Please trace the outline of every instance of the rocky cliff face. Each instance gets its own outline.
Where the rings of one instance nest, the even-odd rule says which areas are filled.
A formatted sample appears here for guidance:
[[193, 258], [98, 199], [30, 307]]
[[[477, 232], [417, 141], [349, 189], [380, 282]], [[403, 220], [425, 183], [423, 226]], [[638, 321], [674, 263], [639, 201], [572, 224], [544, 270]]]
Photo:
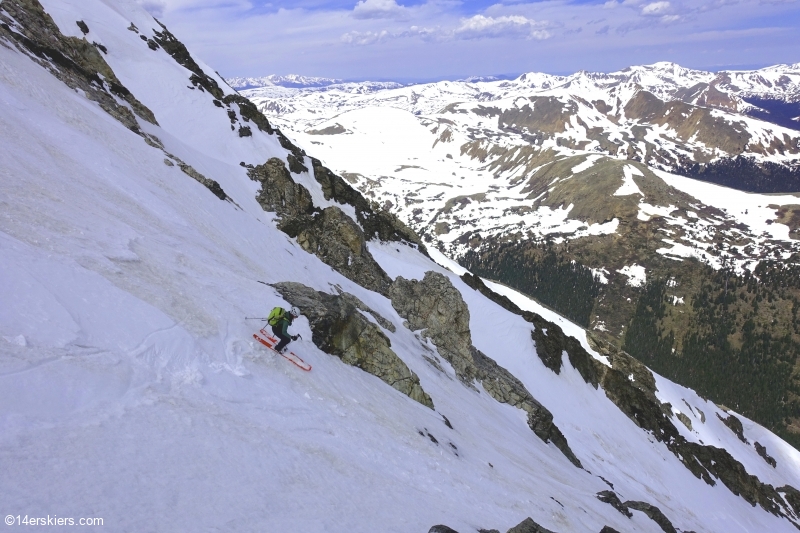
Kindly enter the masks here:
[[528, 424], [535, 434], [545, 442], [552, 442], [576, 466], [580, 468], [581, 464], [570, 448], [565, 437], [554, 423], [552, 414], [530, 394], [520, 381], [494, 361], [486, 356], [472, 345], [469, 323], [470, 319], [469, 310], [460, 293], [445, 276], [429, 270], [421, 281], [407, 280], [401, 277], [396, 278], [388, 293], [396, 312], [407, 319], [406, 326], [413, 331], [422, 330], [422, 336], [431, 339], [440, 355], [452, 365], [458, 378], [467, 386], [474, 387], [477, 382], [496, 400], [524, 410], [528, 416]]
[[321, 260], [348, 278], [371, 290], [385, 294], [391, 281], [367, 249], [364, 232], [357, 223], [335, 205], [320, 209], [314, 206], [310, 193], [306, 188], [293, 180], [283, 160], [272, 158], [265, 163], [248, 169], [249, 176], [262, 185], [257, 199], [265, 210], [276, 212], [280, 218], [278, 227], [290, 236], [296, 238], [303, 249], [318, 256]]
[[[155, 117], [119, 80], [102, 55], [106, 53], [101, 46], [84, 39], [64, 36], [37, 0], [4, 0], [0, 13], [0, 37], [14, 43], [69, 87], [82, 90], [90, 100], [95, 101], [104, 110], [134, 132], [141, 133], [136, 117], [153, 124], [157, 124]], [[84, 35], [90, 34], [90, 28], [82, 21], [75, 21]], [[123, 105], [118, 99], [128, 105]]]
[[433, 410], [433, 403], [430, 397], [422, 388], [418, 378], [396, 354], [391, 348], [391, 343], [382, 330], [363, 315], [360, 310], [373, 316], [379, 323], [389, 325], [390, 323], [351, 294], [345, 293], [334, 295], [316, 291], [299, 283], [285, 282], [273, 285], [284, 298], [299, 310], [308, 320], [313, 333], [312, 341], [322, 351], [338, 357], [344, 362], [374, 375], [392, 387]]

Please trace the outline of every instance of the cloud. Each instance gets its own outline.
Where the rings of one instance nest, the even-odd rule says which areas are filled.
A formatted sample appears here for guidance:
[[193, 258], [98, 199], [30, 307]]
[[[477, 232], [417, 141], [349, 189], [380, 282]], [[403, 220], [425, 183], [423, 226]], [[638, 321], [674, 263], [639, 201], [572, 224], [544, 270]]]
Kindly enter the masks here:
[[525, 37], [531, 39], [546, 39], [551, 36], [542, 23], [519, 15], [492, 17], [488, 17], [481, 15], [476, 15], [468, 19], [462, 19], [461, 24], [453, 33], [454, 37], [461, 39], [472, 39], [514, 37]]
[[342, 35], [340, 39], [343, 43], [360, 46], [370, 45], [396, 39], [407, 38], [419, 38], [427, 42], [439, 42], [465, 40], [498, 39], [530, 39], [543, 40], [551, 37], [550, 32], [546, 29], [547, 24], [520, 15], [492, 17], [481, 15], [476, 15], [470, 18], [461, 19], [459, 26], [449, 28], [441, 26], [430, 27], [412, 26], [406, 29], [389, 30], [351, 31]]
[[[456, 76], [531, 71], [616, 70], [625, 66], [667, 60], [690, 66], [797, 62], [797, 10], [800, 0], [785, 2], [777, 0], [480, 0], [214, 0], [135, 0], [157, 15], [193, 52], [226, 75], [254, 75], [299, 73], [339, 78], [400, 78]], [[762, 28], [763, 33], [725, 32], [730, 28], [753, 30]], [[776, 26], [767, 30], [760, 27], [768, 23]]]
[[653, 2], [646, 5], [642, 8], [642, 15], [660, 15], [666, 12], [670, 7], [670, 1], [659, 1], [657, 2]]
[[347, 44], [356, 45], [361, 45], [359, 46], [374, 44], [390, 37], [390, 34], [385, 30], [378, 32], [369, 31], [365, 32], [353, 31], [343, 34], [341, 38], [341, 41]]
[[159, 18], [163, 17], [166, 6], [166, 0], [136, 0], [139, 5], [143, 7], [146, 11], [154, 17]]
[[391, 19], [404, 18], [406, 15], [406, 8], [397, 4], [395, 0], [360, 0], [353, 10], [353, 17], [360, 19]]

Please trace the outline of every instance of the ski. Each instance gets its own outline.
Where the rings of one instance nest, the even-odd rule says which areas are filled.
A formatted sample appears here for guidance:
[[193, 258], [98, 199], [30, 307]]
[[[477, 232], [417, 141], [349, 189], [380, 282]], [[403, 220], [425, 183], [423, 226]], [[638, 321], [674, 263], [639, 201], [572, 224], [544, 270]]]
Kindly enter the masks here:
[[289, 361], [299, 368], [305, 371], [309, 371], [313, 368], [301, 358], [292, 352], [290, 351], [284, 353], [278, 352], [273, 348], [278, 344], [278, 340], [273, 337], [262, 328], [259, 332], [253, 334], [253, 337], [259, 342], [271, 350]]

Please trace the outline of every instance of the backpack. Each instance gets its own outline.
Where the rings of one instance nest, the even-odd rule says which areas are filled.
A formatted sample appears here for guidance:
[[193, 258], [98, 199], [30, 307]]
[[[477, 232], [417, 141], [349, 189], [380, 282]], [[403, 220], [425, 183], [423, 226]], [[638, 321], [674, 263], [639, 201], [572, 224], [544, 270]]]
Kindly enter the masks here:
[[270, 313], [268, 317], [267, 321], [270, 326], [276, 326], [285, 316], [286, 312], [283, 308], [279, 307], [275, 307]]

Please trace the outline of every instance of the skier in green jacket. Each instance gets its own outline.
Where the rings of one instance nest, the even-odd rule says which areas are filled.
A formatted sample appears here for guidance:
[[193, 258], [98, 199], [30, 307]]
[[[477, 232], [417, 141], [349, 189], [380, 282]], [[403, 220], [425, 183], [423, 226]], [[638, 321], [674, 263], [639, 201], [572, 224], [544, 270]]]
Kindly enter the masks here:
[[299, 311], [293, 306], [290, 311], [281, 313], [279, 317], [274, 320], [269, 321], [272, 326], [273, 333], [280, 341], [274, 348], [278, 353], [283, 353], [290, 341], [298, 339], [298, 335], [289, 336], [287, 329], [299, 315]]

